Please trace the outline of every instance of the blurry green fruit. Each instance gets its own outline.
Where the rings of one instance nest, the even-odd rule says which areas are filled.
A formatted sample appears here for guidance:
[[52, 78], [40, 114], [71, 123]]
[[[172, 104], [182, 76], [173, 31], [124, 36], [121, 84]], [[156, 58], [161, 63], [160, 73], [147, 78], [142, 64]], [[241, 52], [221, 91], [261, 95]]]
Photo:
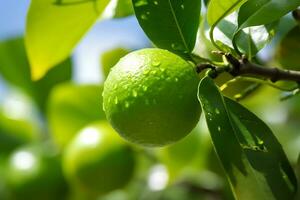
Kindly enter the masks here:
[[52, 148], [44, 143], [40, 146], [27, 146], [17, 150], [10, 157], [8, 161], [8, 165], [6, 170], [7, 188], [9, 192], [9, 200], [56, 200], [63, 199], [67, 188], [62, 174], [62, 170], [60, 160], [58, 156], [55, 151], [49, 150]]
[[31, 142], [36, 141], [39, 139], [39, 131], [36, 124], [33, 124], [32, 122], [24, 120], [25, 119], [14, 119], [2, 113], [0, 113], [0, 154], [7, 153], [13, 150], [17, 147], [24, 144]]
[[67, 147], [64, 156], [63, 162], [64, 172], [69, 182], [75, 187], [80, 187], [91, 194], [98, 195], [106, 193], [115, 189], [121, 188], [127, 184], [133, 175], [135, 163], [134, 155], [132, 150], [114, 131], [107, 122], [102, 122], [88, 126], [81, 130], [78, 134]]
[[180, 57], [166, 50], [156, 49], [143, 49], [131, 53], [121, 59], [112, 69], [104, 85], [103, 98], [105, 112], [108, 120], [121, 136], [130, 141], [139, 144], [147, 146], [161, 146], [173, 143], [186, 136], [195, 126], [199, 119], [200, 113], [200, 107], [197, 98], [197, 89], [199, 78], [193, 65]]
[[107, 77], [109, 73], [111, 68], [124, 56], [129, 53], [129, 50], [122, 48], [116, 48], [102, 54], [101, 58], [102, 70], [104, 77]]
[[196, 128], [186, 137], [180, 141], [176, 143], [158, 150], [158, 155], [160, 160], [167, 168], [171, 176], [176, 175], [182, 170], [186, 168], [196, 167], [196, 165], [200, 165], [201, 156], [200, 152], [203, 147], [201, 146], [203, 141], [201, 141], [201, 135], [199, 131], [200, 130]]
[[102, 98], [99, 97], [102, 91], [102, 87], [97, 85], [85, 85], [63, 84], [55, 87], [51, 94], [48, 107], [48, 119], [51, 133], [53, 138], [55, 142], [60, 148], [64, 148], [75, 135], [81, 129], [90, 123], [96, 121], [104, 119], [105, 115], [101, 108]]

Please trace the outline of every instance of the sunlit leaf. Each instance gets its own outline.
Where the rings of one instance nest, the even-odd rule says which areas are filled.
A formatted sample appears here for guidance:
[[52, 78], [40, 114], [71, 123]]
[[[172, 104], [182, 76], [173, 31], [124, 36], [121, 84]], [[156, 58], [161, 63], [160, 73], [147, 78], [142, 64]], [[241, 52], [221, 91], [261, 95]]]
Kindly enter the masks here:
[[248, 110], [236, 102], [222, 96], [211, 78], [206, 77], [200, 82], [198, 96], [205, 114], [207, 124], [217, 153], [231, 184], [234, 193], [237, 199], [248, 200], [259, 199], [278, 200], [293, 199], [295, 195], [297, 184], [296, 178], [292, 168], [289, 163], [281, 146], [266, 124]]
[[248, 0], [247, 4], [246, 2], [241, 8], [240, 7], [238, 20], [239, 30], [240, 30], [247, 27], [260, 25], [267, 24], [271, 23], [277, 20], [286, 14], [300, 6], [300, 0]]
[[126, 17], [131, 15], [135, 13], [134, 12], [132, 2], [131, 0], [117, 0], [117, 4], [115, 9], [114, 16], [116, 18]]
[[247, 1], [248, 0], [210, 0], [208, 7], [207, 14], [207, 19], [210, 26], [216, 26], [220, 21], [231, 13], [238, 9], [241, 5]]
[[[232, 40], [233, 40], [235, 35], [235, 43], [240, 52], [244, 53], [251, 57], [255, 56], [263, 47], [271, 41], [275, 34], [275, 29], [278, 23], [274, 22], [275, 23], [258, 26], [246, 28], [241, 31], [236, 35], [235, 34], [238, 27], [237, 22], [237, 12], [234, 12], [220, 21], [216, 27], [214, 31], [214, 40], [222, 50], [233, 53], [234, 55], [234, 48]], [[209, 33], [207, 30], [207, 37], [209, 37]]]
[[110, 70], [119, 60], [121, 58], [130, 52], [129, 50], [122, 48], [116, 48], [114, 49], [113, 49], [103, 53], [101, 56], [102, 71], [104, 76], [107, 77], [108, 73], [109, 75]]
[[21, 89], [31, 96], [36, 102], [41, 109], [44, 110], [47, 100], [49, 93], [53, 87], [55, 85], [71, 79], [72, 71], [72, 64], [69, 58], [61, 63], [62, 64], [57, 65], [48, 72], [43, 78], [38, 81], [32, 81], [30, 75], [30, 71], [29, 62], [25, 51], [24, 42], [22, 38], [17, 38], [15, 39], [11, 39], [0, 43], [0, 71], [1, 75], [6, 81], [15, 86]]
[[105, 115], [102, 109], [102, 97], [101, 99], [102, 88], [101, 86], [93, 85], [83, 85], [65, 84], [56, 87], [51, 94], [49, 102], [48, 111], [48, 116], [50, 131], [52, 135], [54, 140], [60, 147], [64, 147], [79, 130], [91, 122], [105, 119]]
[[133, 0], [134, 8], [136, 16], [140, 24], [144, 31], [153, 43], [160, 48], [167, 49], [176, 53], [183, 55], [185, 55], [193, 50], [195, 44], [197, 32], [199, 24], [200, 12], [201, 4], [201, 0], [196, 0], [192, 1], [188, 0], [183, 0], [179, 1], [175, 0]]
[[44, 76], [46, 72], [54, 66], [67, 58], [71, 53], [73, 49], [82, 37], [96, 21], [103, 11], [109, 2], [109, 0], [103, 0], [99, 1], [93, 0], [84, 0], [80, 1], [70, 0], [32, 0], [28, 13], [26, 28], [26, 47], [31, 66], [31, 74], [33, 79], [37, 80]]

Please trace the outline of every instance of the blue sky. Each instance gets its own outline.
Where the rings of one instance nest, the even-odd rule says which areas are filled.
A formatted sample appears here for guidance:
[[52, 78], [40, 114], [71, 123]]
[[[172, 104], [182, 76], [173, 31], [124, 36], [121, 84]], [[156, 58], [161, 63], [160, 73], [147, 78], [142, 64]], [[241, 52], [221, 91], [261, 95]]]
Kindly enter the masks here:
[[[81, 83], [93, 83], [102, 81], [102, 77], [100, 68], [99, 57], [101, 53], [115, 47], [126, 47], [132, 49], [138, 49], [147, 46], [149, 42], [133, 16], [128, 18], [115, 20], [108, 20], [97, 23], [79, 43], [75, 49], [73, 58], [75, 66], [74, 71], [74, 80]], [[0, 40], [2, 40], [23, 35], [25, 26], [26, 14], [30, 1], [28, 0], [0, 0]]]

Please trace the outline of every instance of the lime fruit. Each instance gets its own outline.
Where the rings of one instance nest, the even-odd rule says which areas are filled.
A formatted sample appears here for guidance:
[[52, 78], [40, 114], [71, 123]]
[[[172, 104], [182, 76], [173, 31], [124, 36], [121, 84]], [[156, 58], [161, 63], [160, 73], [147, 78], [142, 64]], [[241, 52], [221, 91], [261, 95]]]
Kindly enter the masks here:
[[73, 188], [79, 188], [86, 192], [94, 196], [103, 194], [122, 187], [128, 183], [132, 176], [134, 171], [135, 161], [134, 155], [132, 149], [120, 138], [118, 136], [107, 122], [100, 122], [98, 123], [92, 124], [86, 127], [79, 132], [66, 148], [64, 154], [63, 163], [64, 173]]
[[38, 141], [40, 138], [40, 134], [39, 129], [36, 123], [30, 120], [24, 119], [15, 119], [11, 117], [4, 113], [0, 113], [0, 156], [4, 154], [8, 154], [16, 148], [25, 144]]
[[180, 57], [166, 50], [158, 49], [143, 49], [131, 53], [122, 58], [112, 69], [105, 82], [103, 93], [103, 106], [108, 120], [119, 134], [126, 139], [132, 142], [146, 146], [161, 146], [173, 143], [187, 135], [195, 126], [199, 120], [200, 112], [200, 107], [197, 98], [197, 89], [199, 78], [193, 65]]
[[6, 185], [8, 192], [9, 199], [20, 200], [26, 199], [35, 200], [45, 199], [46, 200], [55, 200], [64, 199], [67, 190], [67, 186], [63, 176], [62, 171], [59, 155], [54, 151], [50, 150], [50, 146], [43, 144], [43, 146], [32, 145], [21, 148], [12, 153], [8, 161], [5, 178], [6, 180]]
[[174, 144], [170, 145], [166, 147], [160, 148], [157, 149], [157, 154], [158, 158], [167, 168], [171, 179], [178, 176], [182, 172], [187, 169], [189, 170], [195, 167], [198, 168], [201, 163], [202, 145], [203, 142], [201, 136], [199, 129], [195, 128], [189, 135], [180, 141]]
[[99, 107], [99, 102], [102, 102], [102, 98], [99, 98], [99, 94], [101, 94], [103, 86], [96, 85], [76, 85], [72, 83], [65, 83], [57, 86], [52, 90], [49, 101], [48, 108], [48, 119], [51, 136], [56, 144], [60, 149], [64, 149], [76, 134], [80, 130], [92, 122], [98, 120], [105, 119], [105, 115], [104, 111], [94, 108]]

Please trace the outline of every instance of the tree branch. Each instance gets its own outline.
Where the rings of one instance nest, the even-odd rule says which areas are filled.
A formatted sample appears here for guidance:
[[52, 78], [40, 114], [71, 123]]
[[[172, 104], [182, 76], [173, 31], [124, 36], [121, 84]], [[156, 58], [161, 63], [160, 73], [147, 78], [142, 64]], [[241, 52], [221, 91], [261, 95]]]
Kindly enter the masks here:
[[205, 69], [212, 69], [212, 71], [215, 77], [219, 74], [225, 71], [229, 72], [232, 76], [236, 77], [237, 76], [256, 76], [264, 79], [268, 79], [274, 82], [281, 80], [289, 81], [293, 81], [299, 83], [300, 85], [300, 71], [281, 69], [274, 67], [267, 67], [252, 63], [247, 59], [244, 57], [240, 60], [236, 58], [232, 55], [228, 53], [220, 52], [214, 52], [225, 56], [227, 60], [230, 64], [230, 67], [218, 67], [211, 64], [201, 64], [197, 65], [197, 69], [196, 69], [198, 73]]
[[232, 67], [229, 71], [233, 76], [237, 76], [250, 75], [258, 76], [264, 78], [269, 79], [273, 82], [275, 82], [281, 80], [290, 81], [294, 81], [298, 83], [300, 83], [300, 71], [289, 70], [276, 68], [277, 67], [268, 67], [262, 66], [254, 63], [248, 62], [250, 61], [245, 58], [243, 58], [240, 60], [237, 59], [230, 54], [225, 54], [225, 56]]

